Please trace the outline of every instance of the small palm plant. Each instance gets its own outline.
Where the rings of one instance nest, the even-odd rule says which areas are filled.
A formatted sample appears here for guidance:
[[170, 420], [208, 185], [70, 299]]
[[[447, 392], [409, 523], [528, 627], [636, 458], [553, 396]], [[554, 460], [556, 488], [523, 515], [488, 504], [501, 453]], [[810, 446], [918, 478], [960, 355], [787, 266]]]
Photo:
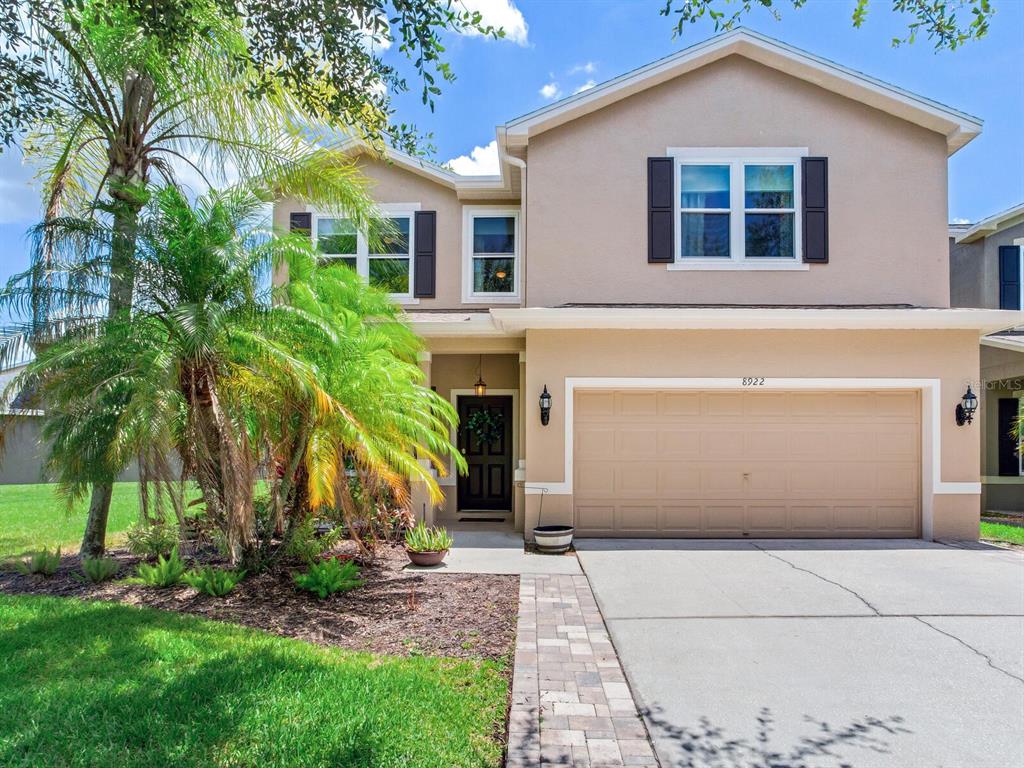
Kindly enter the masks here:
[[16, 569], [24, 575], [37, 574], [49, 577], [53, 575], [59, 566], [61, 558], [61, 551], [59, 547], [52, 553], [46, 548], [32, 554], [25, 560], [17, 564]]
[[298, 587], [317, 595], [321, 599], [325, 599], [330, 595], [340, 591], [349, 591], [362, 585], [363, 581], [359, 577], [359, 570], [353, 561], [340, 562], [335, 557], [312, 565], [306, 573], [295, 574], [293, 578]]
[[183, 575], [183, 579], [188, 585], [201, 592], [216, 597], [226, 597], [245, 576], [245, 570], [234, 571], [214, 568], [209, 565], [203, 568], [194, 570]]
[[145, 584], [158, 588], [167, 588], [180, 583], [186, 571], [186, 566], [179, 556], [176, 547], [166, 559], [162, 554], [158, 558], [156, 564], [141, 563], [138, 568], [138, 576]]
[[98, 583], [109, 580], [115, 576], [119, 569], [119, 564], [115, 559], [106, 557], [98, 558], [86, 558], [82, 560], [81, 566], [83, 574], [88, 581], [94, 583]]

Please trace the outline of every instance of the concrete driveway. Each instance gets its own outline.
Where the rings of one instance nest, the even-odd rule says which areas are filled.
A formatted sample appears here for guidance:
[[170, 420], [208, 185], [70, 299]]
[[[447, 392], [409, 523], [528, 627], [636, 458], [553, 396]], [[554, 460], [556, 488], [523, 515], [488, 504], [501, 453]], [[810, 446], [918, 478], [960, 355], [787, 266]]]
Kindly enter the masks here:
[[994, 548], [961, 549], [917, 541], [692, 541], [578, 540], [578, 555], [592, 586], [639, 705], [647, 710], [648, 725], [663, 766], [699, 766], [703, 768], [853, 766], [857, 768], [1004, 768], [1024, 765], [1024, 555]]

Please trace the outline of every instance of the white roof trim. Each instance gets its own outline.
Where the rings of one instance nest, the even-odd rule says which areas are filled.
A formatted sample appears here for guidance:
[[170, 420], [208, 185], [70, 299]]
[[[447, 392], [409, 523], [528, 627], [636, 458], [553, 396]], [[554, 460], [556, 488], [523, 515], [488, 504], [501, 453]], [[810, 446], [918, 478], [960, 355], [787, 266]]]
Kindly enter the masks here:
[[[456, 191], [460, 197], [465, 195], [470, 197], [486, 193], [497, 193], [501, 196], [518, 198], [518, 190], [514, 189], [507, 173], [484, 176], [463, 176], [423, 158], [414, 156], [389, 146], [384, 148], [384, 154], [389, 161], [402, 168]], [[341, 150], [345, 152], [363, 151], [372, 156], [379, 156], [381, 152], [357, 139], [350, 139], [342, 145]], [[507, 164], [501, 152], [503, 170]]]
[[998, 337], [986, 336], [981, 339], [981, 344], [985, 346], [1013, 351], [1024, 354], [1024, 337]]
[[990, 235], [1024, 220], [1024, 202], [1013, 207], [996, 214], [970, 226], [964, 231], [956, 234], [956, 243], [969, 243]]
[[655, 62], [510, 121], [505, 126], [509, 146], [523, 146], [533, 136], [609, 105], [624, 98], [699, 68], [731, 54], [740, 55], [944, 135], [947, 140], [947, 152], [951, 155], [981, 132], [982, 120], [747, 29], [738, 28], [689, 47]]
[[1024, 324], [1024, 312], [986, 309], [821, 308], [696, 307], [688, 308], [581, 307], [577, 308], [494, 308], [489, 311], [496, 326], [512, 335], [531, 329], [639, 329], [662, 330], [707, 329], [791, 329], [795, 330], [846, 329], [879, 330], [898, 329], [973, 330], [983, 335]]

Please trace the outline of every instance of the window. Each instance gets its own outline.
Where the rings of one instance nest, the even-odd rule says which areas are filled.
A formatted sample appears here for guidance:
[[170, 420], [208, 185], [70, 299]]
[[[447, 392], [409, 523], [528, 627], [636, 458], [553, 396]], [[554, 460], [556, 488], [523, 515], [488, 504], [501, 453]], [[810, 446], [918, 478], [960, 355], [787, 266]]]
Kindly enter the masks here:
[[[414, 241], [414, 214], [419, 205], [380, 205], [380, 210], [389, 215], [371, 224], [371, 236], [357, 231], [352, 221], [345, 218], [315, 216], [316, 245], [327, 259], [340, 260], [355, 270], [371, 284], [386, 291], [396, 298], [414, 301], [412, 293], [414, 262], [411, 248]], [[371, 239], [374, 249], [371, 253]]]
[[800, 158], [808, 153], [804, 148], [670, 149], [669, 154], [677, 158], [678, 224], [676, 239], [676, 263], [669, 268], [698, 269], [807, 269], [800, 259], [800, 227], [799, 222]]
[[464, 230], [463, 301], [487, 303], [518, 302], [519, 290], [519, 209], [501, 209], [484, 206], [473, 206], [464, 208]]

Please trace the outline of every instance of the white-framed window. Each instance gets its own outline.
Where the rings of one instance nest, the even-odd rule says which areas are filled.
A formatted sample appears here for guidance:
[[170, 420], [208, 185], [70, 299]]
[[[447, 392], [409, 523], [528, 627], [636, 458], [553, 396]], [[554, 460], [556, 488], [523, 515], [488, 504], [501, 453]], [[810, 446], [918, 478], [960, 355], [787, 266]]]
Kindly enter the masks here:
[[[358, 231], [351, 220], [343, 217], [323, 215], [313, 211], [314, 242], [326, 259], [342, 261], [355, 270], [371, 284], [387, 291], [393, 298], [406, 303], [416, 303], [413, 293], [415, 263], [413, 253], [415, 214], [420, 208], [420, 204], [384, 204], [378, 206], [383, 218], [371, 224], [372, 238], [367, 233]], [[379, 222], [385, 219], [389, 221], [391, 227], [382, 227]], [[371, 253], [370, 240], [375, 240], [377, 244]]]
[[521, 272], [520, 212], [519, 208], [505, 208], [493, 206], [465, 206], [463, 210], [463, 303], [519, 303]]
[[801, 225], [801, 158], [808, 154], [807, 148], [669, 148], [667, 153], [675, 159], [676, 218], [675, 239], [675, 261], [668, 269], [732, 269], [805, 270], [809, 268], [802, 260]]

